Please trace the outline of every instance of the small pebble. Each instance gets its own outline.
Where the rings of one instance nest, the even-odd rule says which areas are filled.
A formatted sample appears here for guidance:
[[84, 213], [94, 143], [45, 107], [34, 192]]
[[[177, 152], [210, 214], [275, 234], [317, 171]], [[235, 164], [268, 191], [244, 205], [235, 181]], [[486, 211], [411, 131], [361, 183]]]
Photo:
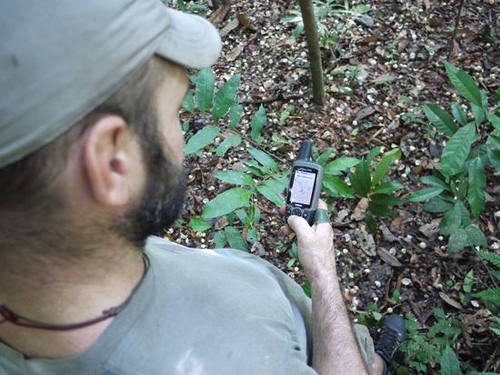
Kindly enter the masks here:
[[420, 242], [418, 246], [422, 249], [425, 249], [427, 246], [428, 245], [424, 242]]

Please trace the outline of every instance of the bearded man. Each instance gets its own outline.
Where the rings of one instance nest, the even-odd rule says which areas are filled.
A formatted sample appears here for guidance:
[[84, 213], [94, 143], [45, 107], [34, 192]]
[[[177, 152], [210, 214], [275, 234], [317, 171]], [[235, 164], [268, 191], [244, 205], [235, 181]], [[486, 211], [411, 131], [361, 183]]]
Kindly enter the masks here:
[[168, 9], [157, 0], [51, 0], [47, 1], [5, 0], [0, 5], [0, 370], [0, 374], [351, 374], [381, 373], [389, 366], [391, 353], [403, 337], [394, 326], [387, 332], [400, 334], [395, 340], [386, 338], [375, 354], [368, 332], [357, 327], [355, 337], [343, 303], [335, 269], [332, 226], [328, 223], [318, 223], [311, 227], [301, 218], [292, 215], [288, 222], [297, 235], [300, 259], [312, 284], [313, 303], [303, 295], [301, 288], [272, 265], [248, 254], [226, 249], [211, 251], [189, 249], [152, 236], [173, 223], [182, 210], [184, 189], [183, 156], [183, 136], [177, 115], [189, 83], [185, 68], [208, 67], [216, 61], [222, 46], [217, 32], [206, 20]]

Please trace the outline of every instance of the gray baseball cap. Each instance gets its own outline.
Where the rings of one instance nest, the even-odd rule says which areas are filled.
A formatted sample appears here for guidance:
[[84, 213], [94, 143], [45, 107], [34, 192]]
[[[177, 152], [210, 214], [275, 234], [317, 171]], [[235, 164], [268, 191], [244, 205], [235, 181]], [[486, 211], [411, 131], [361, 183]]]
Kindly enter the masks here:
[[168, 8], [158, 0], [1, 0], [0, 5], [0, 168], [21, 159], [56, 138], [89, 113], [119, 88], [126, 76], [142, 65], [155, 54], [186, 67], [197, 68], [207, 67], [214, 63], [220, 54], [221, 42], [216, 29], [207, 21], [200, 17], [179, 12]]

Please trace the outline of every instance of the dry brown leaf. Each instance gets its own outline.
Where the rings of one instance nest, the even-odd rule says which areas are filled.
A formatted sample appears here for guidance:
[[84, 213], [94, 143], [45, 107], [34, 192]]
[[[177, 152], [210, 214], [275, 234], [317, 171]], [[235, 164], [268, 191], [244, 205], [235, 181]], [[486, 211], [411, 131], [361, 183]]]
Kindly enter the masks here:
[[403, 265], [399, 260], [389, 253], [386, 249], [382, 248], [378, 248], [377, 252], [381, 259], [388, 264], [393, 267], [402, 267]]
[[353, 220], [360, 221], [364, 219], [366, 215], [366, 212], [368, 208], [369, 204], [369, 202], [367, 198], [362, 198], [358, 203], [354, 210], [353, 214], [351, 215], [351, 219]]
[[237, 59], [244, 49], [244, 46], [242, 45], [237, 45], [237, 46], [227, 53], [226, 58], [229, 61], [233, 61]]
[[239, 22], [238, 19], [235, 18], [230, 21], [219, 31], [219, 35], [222, 37], [226, 36], [228, 34], [239, 26]]
[[439, 295], [442, 300], [451, 306], [456, 308], [457, 309], [461, 310], [462, 309], [462, 305], [460, 303], [443, 292], [440, 292]]

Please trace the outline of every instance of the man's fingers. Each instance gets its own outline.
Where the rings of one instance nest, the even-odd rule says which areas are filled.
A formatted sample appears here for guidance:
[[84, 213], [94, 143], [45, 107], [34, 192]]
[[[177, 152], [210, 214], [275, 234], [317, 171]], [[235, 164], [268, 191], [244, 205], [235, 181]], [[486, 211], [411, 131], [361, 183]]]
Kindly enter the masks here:
[[304, 218], [297, 216], [293, 215], [288, 218], [288, 224], [291, 228], [296, 234], [299, 237], [304, 234], [308, 231], [311, 231], [312, 229]]
[[318, 209], [327, 209], [327, 205], [323, 200], [319, 199], [318, 202]]

